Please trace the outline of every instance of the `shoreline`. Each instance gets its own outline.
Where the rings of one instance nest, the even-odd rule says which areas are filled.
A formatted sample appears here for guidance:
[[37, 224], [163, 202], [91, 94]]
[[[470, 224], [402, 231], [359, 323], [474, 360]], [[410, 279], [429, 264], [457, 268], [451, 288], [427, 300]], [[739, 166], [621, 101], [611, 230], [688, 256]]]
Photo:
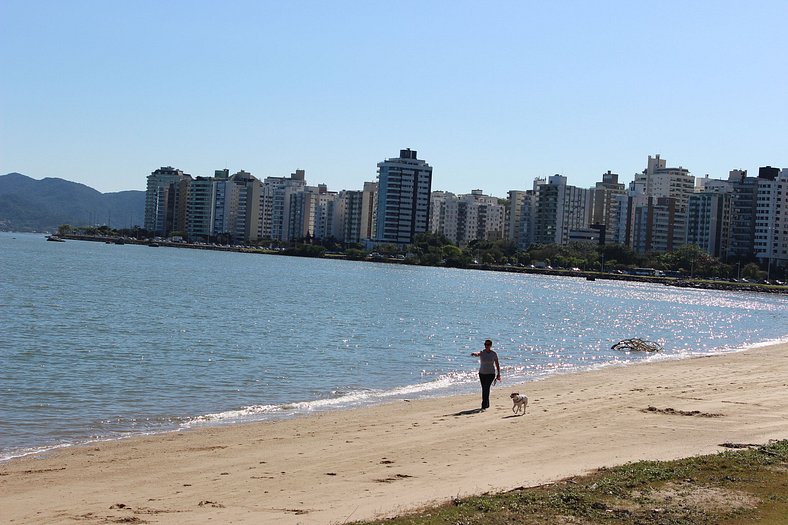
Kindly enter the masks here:
[[[593, 281], [597, 279], [643, 283], [662, 284], [668, 286], [706, 290], [734, 291], [763, 293], [788, 294], [788, 284], [779, 286], [756, 283], [731, 282], [711, 279], [687, 277], [653, 277], [638, 275], [593, 271], [581, 271], [577, 272], [568, 270], [533, 268], [486, 264], [470, 265], [456, 269], [489, 271], [547, 276], [566, 277]], [[351, 261], [383, 264], [414, 265], [400, 259], [383, 257], [367, 259], [355, 259], [342, 254], [333, 254], [316, 257], [288, 253], [256, 247], [232, 245], [195, 244], [180, 242], [125, 239], [123, 243], [139, 245], [162, 247], [268, 255], [318, 258], [322, 259]], [[108, 243], [113, 244], [120, 239], [116, 237], [105, 237], [76, 234], [63, 234], [61, 239]], [[445, 268], [456, 268], [443, 265], [432, 265], [428, 267]]]
[[[408, 390], [419, 385], [405, 385], [389, 391], [383, 391], [367, 400], [336, 398], [334, 404], [326, 405], [324, 399], [315, 399], [285, 402], [279, 405], [268, 405], [272, 411], [259, 419], [252, 417], [245, 419], [208, 419], [218, 414], [190, 416], [187, 423], [167, 428], [142, 430], [119, 436], [97, 436], [70, 443], [56, 443], [47, 445], [24, 447], [10, 451], [8, 456], [0, 456], [0, 466], [7, 462], [29, 457], [44, 457], [61, 450], [76, 449], [82, 447], [139, 438], [160, 436], [180, 432], [188, 432], [260, 423], [272, 423], [338, 411], [356, 410], [375, 407], [391, 403], [450, 398], [468, 396], [463, 390], [474, 390], [478, 387], [476, 379], [470, 383], [439, 388], [435, 390], [427, 388], [408, 394], [395, 391]], [[527, 378], [517, 377], [513, 385], [518, 385], [527, 390], [528, 385], [559, 376], [581, 374], [609, 368], [627, 367], [667, 361], [684, 360], [743, 352], [753, 349], [778, 345], [788, 344], [788, 336], [777, 340], [765, 341], [742, 348], [730, 348], [699, 355], [685, 355], [641, 352], [633, 351], [621, 352], [622, 356], [631, 353], [645, 355], [644, 360], [635, 362], [604, 363], [584, 368], [564, 370], [556, 370]], [[294, 405], [309, 405], [308, 407], [290, 408]], [[235, 413], [238, 409], [229, 409], [227, 413]]]
[[[788, 343], [708, 356], [656, 361], [555, 376], [518, 385], [503, 384], [493, 388], [491, 410], [477, 414], [478, 394], [388, 402], [367, 407], [332, 411], [280, 420], [204, 428], [71, 447], [0, 462], [0, 505], [9, 523], [63, 522], [136, 518], [145, 523], [202, 523], [207, 520], [240, 523], [334, 523], [394, 514], [458, 496], [546, 483], [599, 468], [644, 459], [672, 459], [719, 451], [721, 442], [761, 442], [788, 437]], [[525, 390], [530, 399], [527, 416], [513, 416], [508, 393]]]

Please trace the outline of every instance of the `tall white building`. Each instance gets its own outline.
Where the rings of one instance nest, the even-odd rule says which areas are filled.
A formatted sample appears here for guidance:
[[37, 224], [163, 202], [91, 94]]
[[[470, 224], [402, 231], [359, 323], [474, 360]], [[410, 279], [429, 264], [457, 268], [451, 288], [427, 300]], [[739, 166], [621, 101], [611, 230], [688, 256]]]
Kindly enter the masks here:
[[776, 168], [766, 167], [759, 169], [759, 175], [757, 181], [757, 191], [755, 215], [755, 230], [754, 249], [756, 258], [771, 265], [788, 266], [788, 169], [779, 170]]
[[312, 199], [314, 203], [311, 229], [313, 237], [317, 239], [326, 239], [333, 238], [337, 240], [343, 240], [335, 235], [334, 221], [336, 216], [336, 209], [339, 198], [338, 192], [328, 191], [326, 184], [319, 184], [317, 194], [313, 194]]
[[659, 253], [677, 248], [684, 244], [686, 236], [688, 200], [694, 192], [694, 178], [684, 167], [668, 168], [665, 160], [657, 156], [648, 158], [647, 167], [642, 173], [637, 175], [630, 188], [625, 229], [624, 233], [617, 232], [616, 238], [626, 238], [626, 243], [639, 253]]
[[408, 244], [412, 242], [415, 234], [428, 232], [432, 168], [423, 160], [418, 160], [416, 151], [406, 149], [400, 151], [399, 157], [388, 159], [378, 164], [378, 199], [375, 241], [379, 243]]
[[229, 170], [215, 170], [213, 177], [198, 177], [188, 181], [186, 188], [186, 198], [185, 233], [190, 241], [233, 243], [242, 244], [257, 240], [259, 236], [261, 182], [249, 173], [242, 170], [229, 177]]
[[506, 213], [506, 207], [498, 202], [498, 198], [482, 194], [482, 190], [472, 190], [471, 193], [458, 196], [448, 192], [432, 192], [430, 210], [430, 231], [434, 233], [440, 233], [459, 246], [464, 246], [475, 240], [496, 240], [503, 239]]
[[450, 192], [440, 191], [436, 191], [431, 194], [429, 221], [430, 222], [429, 231], [443, 235], [454, 244], [459, 244], [458, 228], [459, 222], [459, 198], [454, 194]]
[[305, 170], [296, 170], [289, 178], [283, 177], [268, 177], [263, 181], [262, 204], [262, 213], [260, 237], [265, 239], [280, 240], [286, 240], [291, 201], [290, 195], [296, 193], [303, 192], [306, 186]]
[[499, 203], [497, 197], [484, 195], [482, 191], [477, 189], [460, 197], [461, 203], [465, 203], [468, 210], [468, 217], [475, 216], [474, 219], [468, 221], [468, 231], [467, 236], [468, 242], [475, 239], [490, 240], [501, 240], [504, 236], [506, 210], [505, 206]]

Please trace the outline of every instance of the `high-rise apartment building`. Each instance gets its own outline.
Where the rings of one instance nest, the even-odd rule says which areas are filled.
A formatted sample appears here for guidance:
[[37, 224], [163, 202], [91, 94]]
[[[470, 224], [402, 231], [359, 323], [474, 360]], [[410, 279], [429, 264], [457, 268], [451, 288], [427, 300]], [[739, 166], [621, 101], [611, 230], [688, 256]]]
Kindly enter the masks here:
[[459, 200], [454, 193], [442, 191], [435, 191], [431, 193], [429, 220], [429, 230], [430, 232], [444, 235], [448, 240], [455, 244], [459, 244], [458, 227], [458, 218]]
[[374, 206], [377, 189], [377, 184], [373, 182], [364, 182], [364, 190], [344, 190], [340, 192], [333, 207], [332, 236], [341, 242], [348, 243], [358, 243], [370, 240], [373, 235]]
[[216, 236], [216, 240], [222, 243], [230, 243], [234, 241], [233, 237], [238, 209], [238, 196], [239, 190], [237, 186], [229, 181], [229, 169], [223, 169], [214, 171], [214, 207], [212, 233]]
[[257, 240], [259, 228], [261, 182], [249, 173], [242, 170], [229, 177], [229, 170], [215, 170], [214, 177], [197, 177], [189, 182], [187, 191], [186, 208], [186, 235], [190, 241], [231, 243], [242, 244]]
[[528, 194], [528, 191], [518, 190], [511, 190], [507, 192], [508, 200], [508, 205], [506, 209], [504, 238], [512, 241], [519, 242], [521, 235], [523, 206]]
[[286, 212], [283, 223], [283, 228], [281, 236], [281, 240], [286, 241], [291, 241], [303, 239], [308, 236], [311, 236], [314, 230], [314, 201], [313, 197], [315, 193], [313, 188], [306, 186], [303, 191], [289, 192], [287, 196], [288, 201], [285, 207]]
[[187, 210], [186, 231], [189, 241], [209, 242], [214, 232], [216, 205], [216, 182], [214, 178], [197, 176], [189, 185], [187, 195]]
[[145, 202], [144, 228], [159, 236], [166, 236], [174, 232], [186, 232], [186, 206], [189, 182], [192, 180], [191, 176], [178, 169], [169, 166], [159, 168], [151, 173], [147, 179]]
[[753, 257], [754, 251], [755, 225], [755, 215], [757, 192], [757, 177], [747, 177], [747, 170], [731, 170], [728, 180], [733, 192], [733, 199], [731, 215], [731, 234], [728, 252], [728, 260], [740, 262], [749, 260]]
[[[615, 234], [615, 238], [623, 238], [636, 252], [643, 253], [647, 252], [660, 253], [677, 248], [685, 243], [687, 222], [687, 209], [690, 196], [694, 193], [694, 178], [684, 167], [668, 168], [665, 160], [657, 156], [648, 158], [647, 167], [642, 173], [637, 175], [630, 187], [626, 220], [625, 225], [618, 221], [618, 228], [625, 227], [624, 234], [620, 231]], [[650, 225], [645, 221], [659, 221]], [[664, 228], [672, 228], [671, 232], [666, 232]], [[617, 217], [623, 217], [620, 212]]]
[[356, 243], [360, 242], [361, 218], [363, 195], [363, 191], [353, 190], [342, 190], [338, 195], [334, 209], [332, 236], [341, 242], [350, 243]]
[[482, 190], [477, 189], [468, 194], [460, 196], [461, 203], [465, 203], [469, 211], [467, 212], [470, 216], [471, 210], [476, 220], [468, 220], [468, 233], [469, 241], [474, 239], [489, 240], [499, 240], [503, 238], [504, 234], [506, 211], [506, 207], [499, 203], [499, 198], [483, 194]]
[[361, 218], [359, 240], [369, 240], [373, 239], [376, 231], [378, 193], [378, 184], [375, 182], [365, 182], [363, 188], [361, 214]]
[[286, 214], [285, 227], [282, 233], [282, 240], [291, 241], [309, 238], [327, 239], [333, 236], [334, 209], [337, 197], [336, 192], [328, 192], [326, 184], [321, 184], [316, 187], [312, 186], [305, 186], [302, 191], [293, 191], [287, 192], [289, 202], [286, 208]]
[[378, 199], [375, 241], [379, 243], [408, 244], [412, 242], [415, 234], [428, 232], [432, 168], [423, 160], [418, 160], [416, 150], [402, 149], [398, 158], [390, 158], [378, 164]]
[[634, 206], [633, 213], [632, 248], [637, 253], [662, 253], [671, 251], [683, 243], [683, 235], [679, 240], [676, 235], [683, 232], [675, 226], [677, 204], [675, 199], [668, 197], [658, 197], [646, 196], [646, 203]]
[[618, 175], [609, 171], [602, 176], [602, 181], [596, 183], [592, 191], [593, 210], [591, 216], [591, 223], [598, 230], [605, 240], [615, 238], [617, 233], [616, 231], [618, 211], [621, 201], [618, 196], [626, 195], [626, 189], [624, 184], [618, 182]]
[[592, 194], [590, 190], [568, 185], [566, 176], [554, 175], [547, 179], [539, 178], [535, 179], [533, 189], [533, 198], [527, 214], [523, 211], [522, 234], [522, 247], [527, 249], [531, 244], [554, 244], [565, 245], [570, 241], [570, 232], [589, 229], [590, 215], [592, 207]]
[[233, 239], [236, 244], [243, 244], [260, 240], [261, 220], [262, 182], [246, 171], [241, 170], [230, 177], [227, 182], [235, 187], [232, 192], [237, 201], [232, 204], [237, 211], [233, 214], [235, 218], [233, 233]]
[[506, 209], [504, 205], [498, 203], [498, 198], [484, 195], [482, 190], [474, 190], [469, 194], [457, 196], [448, 192], [432, 192], [430, 208], [430, 231], [434, 233], [440, 233], [452, 242], [460, 246], [465, 246], [475, 240], [497, 240], [503, 238]]
[[770, 269], [773, 263], [778, 266], [788, 266], [788, 169], [780, 169], [766, 166], [759, 169], [759, 175], [757, 180], [756, 199], [754, 248], [755, 256], [759, 261], [768, 263]]
[[686, 244], [694, 244], [712, 256], [724, 259], [728, 254], [731, 236], [731, 221], [734, 197], [732, 189], [717, 185], [708, 185], [708, 190], [696, 193], [690, 196], [688, 203], [686, 237]]
[[305, 170], [296, 170], [289, 178], [283, 177], [268, 177], [264, 180], [262, 202], [262, 211], [260, 236], [265, 239], [280, 240], [286, 240], [291, 202], [290, 195], [294, 193], [303, 192], [306, 186]]

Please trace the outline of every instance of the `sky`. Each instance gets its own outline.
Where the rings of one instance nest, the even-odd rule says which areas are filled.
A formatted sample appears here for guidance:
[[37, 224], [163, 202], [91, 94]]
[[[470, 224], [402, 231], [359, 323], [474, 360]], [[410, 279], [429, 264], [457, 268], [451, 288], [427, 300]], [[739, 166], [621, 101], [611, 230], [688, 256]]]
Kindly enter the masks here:
[[745, 169], [754, 176], [760, 166], [788, 167], [788, 1], [620, 1], [314, 0], [185, 0], [120, 2], [101, 0], [0, 0], [0, 173], [19, 172], [36, 179], [55, 177], [82, 183], [104, 192], [145, 189], [146, 177], [160, 166], [174, 166], [194, 176], [212, 176], [215, 169], [246, 170], [261, 179], [305, 169], [308, 185], [327, 184], [330, 190], [361, 189], [364, 181], [376, 180], [376, 164], [410, 147], [433, 168], [433, 189], [465, 194], [476, 188], [503, 198], [510, 189], [531, 189], [534, 178], [563, 174], [571, 185], [590, 188], [609, 169], [627, 183], [646, 167], [648, 155], [660, 154], [669, 167], [684, 167], [697, 177], [727, 178], [731, 169]]

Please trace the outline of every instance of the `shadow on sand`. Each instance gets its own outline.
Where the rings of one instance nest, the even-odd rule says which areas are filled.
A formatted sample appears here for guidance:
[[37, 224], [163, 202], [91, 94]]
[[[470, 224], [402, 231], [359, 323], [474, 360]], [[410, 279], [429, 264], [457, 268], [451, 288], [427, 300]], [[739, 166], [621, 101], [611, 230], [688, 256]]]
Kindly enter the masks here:
[[478, 408], [476, 409], [464, 410], [456, 413], [450, 414], [448, 415], [455, 416], [461, 416], [477, 414], [481, 413], [485, 410]]

